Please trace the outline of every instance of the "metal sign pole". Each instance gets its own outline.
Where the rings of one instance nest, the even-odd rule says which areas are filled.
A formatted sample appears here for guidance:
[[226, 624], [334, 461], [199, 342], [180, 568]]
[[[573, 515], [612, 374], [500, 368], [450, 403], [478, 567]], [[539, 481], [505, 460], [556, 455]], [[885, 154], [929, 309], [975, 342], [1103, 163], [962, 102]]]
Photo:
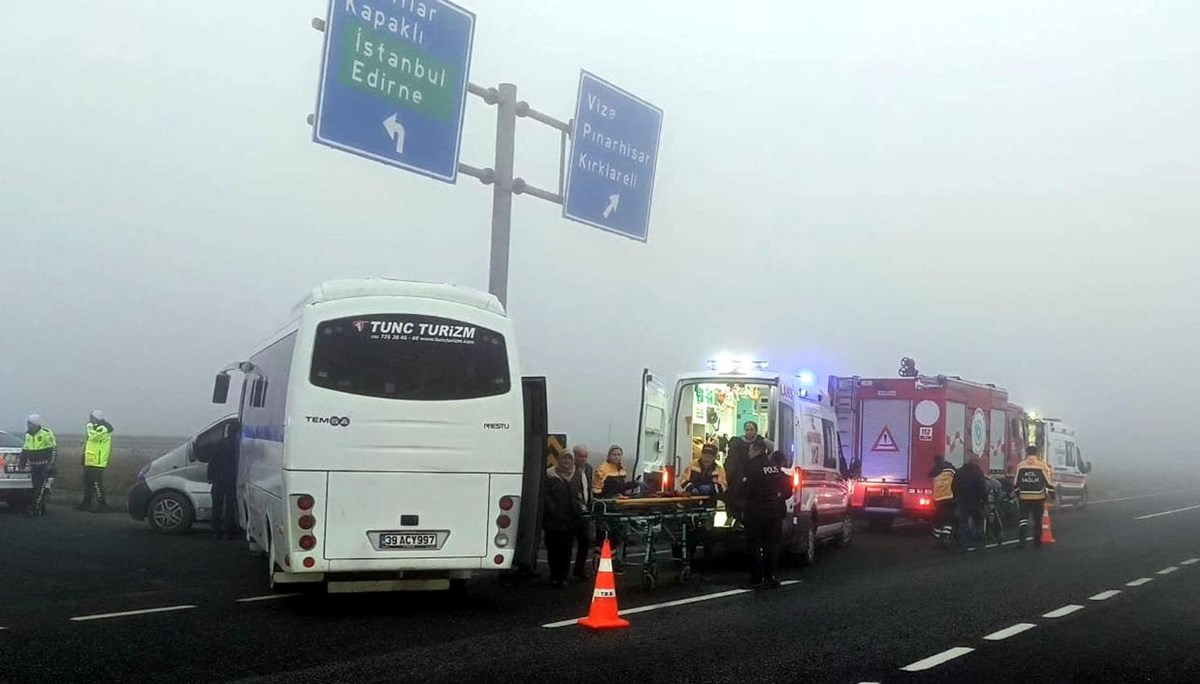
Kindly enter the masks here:
[[493, 191], [492, 222], [489, 275], [489, 291], [496, 296], [503, 306], [507, 306], [507, 292], [513, 196], [513, 177], [515, 138], [517, 111], [516, 85], [502, 82], [496, 90], [497, 123]]

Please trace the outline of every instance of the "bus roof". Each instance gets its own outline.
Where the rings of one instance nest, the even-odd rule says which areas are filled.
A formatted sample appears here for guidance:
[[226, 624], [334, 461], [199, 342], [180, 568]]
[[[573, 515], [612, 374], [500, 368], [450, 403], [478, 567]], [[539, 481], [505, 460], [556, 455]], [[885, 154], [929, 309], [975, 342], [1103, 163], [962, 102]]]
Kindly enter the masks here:
[[502, 316], [506, 315], [503, 307], [495, 296], [488, 293], [444, 283], [434, 283], [385, 278], [361, 278], [326, 281], [315, 288], [298, 304], [297, 308], [330, 301], [362, 297], [409, 297], [441, 300], [475, 307]]

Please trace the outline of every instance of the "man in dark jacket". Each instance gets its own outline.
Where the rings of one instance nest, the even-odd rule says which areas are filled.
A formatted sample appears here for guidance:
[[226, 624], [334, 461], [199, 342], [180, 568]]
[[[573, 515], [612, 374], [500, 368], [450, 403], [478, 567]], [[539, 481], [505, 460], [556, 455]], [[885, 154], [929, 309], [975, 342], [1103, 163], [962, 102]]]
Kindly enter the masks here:
[[207, 469], [207, 479], [212, 485], [211, 491], [212, 503], [212, 526], [217, 539], [226, 538], [235, 539], [238, 527], [236, 507], [237, 459], [236, 439], [237, 431], [236, 424], [226, 425], [225, 434], [213, 450]]
[[961, 532], [968, 545], [972, 545], [982, 537], [984, 521], [983, 513], [988, 491], [987, 481], [979, 465], [979, 456], [969, 455], [965, 464], [958, 471], [954, 478], [952, 487], [959, 516]]
[[[578, 495], [581, 511], [585, 514], [590, 512], [593, 497], [592, 486], [594, 475], [594, 469], [589, 462], [590, 453], [585, 445], [580, 444], [572, 448], [574, 459], [576, 476], [573, 480], [573, 487]], [[588, 573], [586, 565], [593, 540], [593, 526], [586, 520], [581, 520], [577, 528], [574, 542], [577, 546], [575, 556], [573, 575], [577, 578], [582, 579], [588, 578]]]
[[729, 487], [727, 505], [727, 513], [730, 518], [739, 519], [743, 516], [740, 509], [741, 501], [744, 497], [740, 491], [747, 466], [751, 456], [750, 451], [751, 445], [758, 443], [765, 445], [765, 440], [758, 432], [758, 424], [753, 421], [747, 421], [744, 425], [744, 435], [730, 440], [724, 467], [728, 479]]
[[764, 440], [756, 440], [749, 444], [750, 458], [746, 465], [740, 487], [748, 549], [751, 559], [751, 580], [747, 588], [759, 589], [780, 587], [775, 575], [782, 531], [782, 522], [786, 512], [786, 500], [792, 493], [790, 479], [775, 459], [768, 456], [768, 447]]
[[572, 543], [578, 526], [581, 522], [581, 510], [579, 498], [574, 492], [575, 467], [573, 453], [564, 451], [556, 456], [556, 465], [547, 469], [543, 482], [542, 503], [543, 507], [542, 521], [551, 585], [557, 589], [564, 585], [570, 565]]

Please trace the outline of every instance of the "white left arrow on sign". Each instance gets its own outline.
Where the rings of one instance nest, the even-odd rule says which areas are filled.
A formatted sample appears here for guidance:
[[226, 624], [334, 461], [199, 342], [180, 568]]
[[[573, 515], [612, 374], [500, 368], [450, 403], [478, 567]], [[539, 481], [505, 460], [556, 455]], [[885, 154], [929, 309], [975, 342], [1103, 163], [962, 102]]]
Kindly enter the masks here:
[[397, 154], [403, 154], [405, 141], [405, 130], [402, 124], [399, 123], [395, 114], [393, 113], [383, 121], [383, 126], [389, 137], [395, 139], [396, 151]]

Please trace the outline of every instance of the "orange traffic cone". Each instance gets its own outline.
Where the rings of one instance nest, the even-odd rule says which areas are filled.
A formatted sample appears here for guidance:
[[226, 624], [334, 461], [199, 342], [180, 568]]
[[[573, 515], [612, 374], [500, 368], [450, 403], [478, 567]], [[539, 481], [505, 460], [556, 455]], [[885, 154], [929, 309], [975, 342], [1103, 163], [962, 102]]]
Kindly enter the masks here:
[[588, 616], [579, 620], [579, 624], [593, 629], [608, 629], [628, 627], [630, 623], [619, 617], [615, 586], [615, 580], [612, 568], [612, 559], [609, 541], [605, 539], [603, 543], [600, 561], [596, 579], [592, 602]]
[[1046, 545], [1056, 543], [1051, 530], [1051, 521], [1048, 509], [1044, 508], [1043, 510], [1042, 527], [1041, 544]]

